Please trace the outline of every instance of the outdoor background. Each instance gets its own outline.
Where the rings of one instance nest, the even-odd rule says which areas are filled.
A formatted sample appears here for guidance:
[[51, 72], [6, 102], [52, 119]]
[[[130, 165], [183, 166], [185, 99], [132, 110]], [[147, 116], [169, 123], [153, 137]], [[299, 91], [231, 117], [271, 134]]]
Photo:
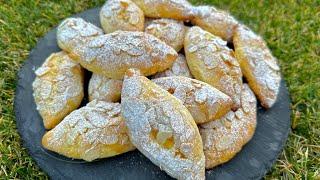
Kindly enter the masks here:
[[[273, 53], [279, 60], [283, 75], [288, 85], [292, 101], [292, 131], [285, 149], [281, 154], [278, 160], [266, 177], [268, 179], [320, 179], [320, 0], [271, 0], [267, 1], [259, 0], [193, 0], [192, 3], [203, 4], [212, 4], [219, 8], [230, 11], [236, 18], [264, 37]], [[14, 93], [16, 85], [16, 74], [32, 48], [36, 45], [38, 39], [44, 36], [50, 29], [59, 24], [61, 20], [71, 15], [93, 7], [100, 6], [105, 2], [101, 0], [60, 0], [0, 0], [0, 179], [40, 179], [48, 178], [45, 173], [40, 170], [21, 145], [21, 140], [16, 129], [13, 106]]]

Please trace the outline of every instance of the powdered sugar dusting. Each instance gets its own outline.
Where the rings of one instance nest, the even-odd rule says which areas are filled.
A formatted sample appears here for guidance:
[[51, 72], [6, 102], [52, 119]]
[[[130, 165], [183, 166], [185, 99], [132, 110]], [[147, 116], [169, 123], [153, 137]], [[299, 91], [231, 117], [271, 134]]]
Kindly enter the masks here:
[[108, 102], [118, 102], [120, 101], [122, 85], [122, 81], [120, 80], [116, 80], [108, 78], [102, 75], [99, 75], [94, 73], [91, 78], [89, 84], [89, 89], [88, 87], [89, 95], [89, 100], [91, 101], [96, 99]]
[[173, 63], [172, 67], [163, 72], [158, 73], [152, 77], [155, 78], [166, 77], [175, 76], [182, 76], [192, 78], [192, 76], [188, 66], [187, 63], [185, 56], [183, 54], [179, 54], [177, 60]]
[[206, 158], [206, 168], [211, 168], [218, 165], [223, 163], [229, 160], [233, 157], [241, 150], [242, 146], [246, 144], [252, 137], [254, 133], [256, 125], [256, 113], [257, 109], [256, 105], [257, 101], [254, 95], [246, 83], [243, 87], [241, 97], [241, 107], [235, 112], [230, 111], [227, 115], [218, 120], [207, 123], [200, 126], [200, 134], [201, 134], [204, 146], [204, 151]]
[[226, 46], [227, 42], [216, 36], [212, 35], [212, 34], [201, 29], [200, 27], [195, 26], [190, 28], [186, 36], [185, 50], [187, 58], [188, 63], [191, 67], [190, 69], [192, 73], [196, 78], [209, 84], [220, 90], [231, 97], [235, 104], [233, 109], [237, 109], [240, 103], [240, 96], [239, 87], [241, 90], [242, 82], [242, 73], [239, 64], [233, 55], [233, 51]]
[[[65, 112], [65, 110], [71, 108], [67, 101], [70, 101], [79, 105], [82, 99], [83, 95], [83, 76], [81, 66], [71, 60], [65, 52], [61, 52], [59, 53], [55, 53], [48, 57], [42, 66], [38, 68], [35, 72], [37, 76], [33, 84], [33, 95], [39, 111], [45, 122], [46, 121], [50, 121], [51, 118], [58, 115], [62, 116], [61, 119], [70, 112]], [[71, 112], [74, 109], [70, 109]]]
[[155, 19], [157, 20], [152, 20], [149, 24], [145, 29], [145, 32], [155, 36], [156, 37], [163, 41], [167, 44], [172, 47], [178, 52], [183, 48], [184, 38], [186, 32], [186, 28], [183, 23], [182, 21], [179, 21], [171, 19]]
[[100, 13], [100, 20], [103, 28], [106, 33], [111, 33], [117, 30], [136, 31], [143, 31], [144, 27], [144, 21], [145, 21], [143, 12], [142, 11], [139, 7], [130, 0], [108, 0], [104, 5], [101, 10]]
[[106, 157], [104, 148], [110, 148], [115, 145], [123, 147], [121, 149], [115, 150], [114, 154], [119, 154], [134, 149], [133, 145], [131, 144], [127, 135], [127, 130], [124, 121], [120, 115], [121, 109], [121, 105], [118, 103], [109, 103], [95, 100], [83, 107], [73, 112], [64, 119], [61, 123], [48, 133], [45, 137], [48, 143], [46, 146], [50, 149], [58, 152], [59, 153], [68, 155], [68, 152], [73, 148], [78, 148], [79, 157], [74, 158], [81, 158], [88, 161], [91, 161], [98, 158]]
[[[154, 163], [159, 166], [170, 175], [179, 179], [204, 179], [204, 159], [201, 141], [199, 133], [191, 115], [179, 100], [178, 100], [143, 76], [128, 76], [124, 81], [122, 95], [122, 114], [125, 119], [129, 129], [129, 135], [133, 144], [147, 157]], [[131, 94], [130, 91], [138, 87], [138, 93]]]
[[183, 102], [185, 107], [187, 107], [189, 111], [193, 117], [196, 123], [203, 123], [211, 121], [219, 118], [227, 113], [231, 108], [232, 102], [231, 98], [218, 90], [207, 84], [197, 80], [184, 77], [180, 77], [176, 76], [177, 77], [169, 77], [154, 79], [153, 81], [162, 88], [172, 93], [172, 94]]
[[244, 74], [248, 81], [250, 86], [257, 87], [252, 89], [258, 97], [264, 107], [270, 108], [276, 101], [280, 85], [281, 78], [280, 73], [280, 69], [277, 63], [277, 61], [272, 55], [266, 44], [261, 37], [257, 35], [249, 29], [244, 26], [240, 26], [237, 30], [234, 40], [235, 49], [236, 55], [241, 65], [244, 70]]

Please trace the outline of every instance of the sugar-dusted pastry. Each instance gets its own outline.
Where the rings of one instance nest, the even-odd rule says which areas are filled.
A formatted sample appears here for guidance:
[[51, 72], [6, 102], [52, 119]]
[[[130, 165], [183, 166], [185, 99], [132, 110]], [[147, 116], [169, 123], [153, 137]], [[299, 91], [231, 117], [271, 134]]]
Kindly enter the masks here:
[[194, 26], [188, 30], [186, 35], [184, 44], [185, 46], [185, 52], [190, 71], [195, 78], [202, 81], [207, 83], [218, 89], [226, 94], [231, 97], [234, 103], [233, 110], [235, 110], [239, 107], [240, 103], [240, 96], [242, 85], [242, 73], [239, 64], [234, 56], [234, 52], [227, 47], [227, 42], [218, 37], [213, 35], [197, 26]]
[[171, 176], [178, 179], [205, 179], [205, 165], [202, 142], [198, 129], [191, 115], [179, 100], [163, 89], [161, 88], [145, 77], [137, 75], [135, 71], [130, 69], [127, 74], [124, 80], [122, 92], [122, 115], [125, 120], [128, 127], [130, 140], [137, 148], [141, 152], [155, 164]]
[[108, 78], [102, 75], [100, 75], [93, 73], [91, 78], [89, 82], [88, 92], [89, 96], [89, 101], [98, 100], [109, 102], [119, 102], [121, 97], [122, 81], [123, 80], [117, 80]]
[[162, 88], [166, 90], [180, 100], [189, 111], [197, 124], [205, 123], [219, 118], [223, 116], [230, 111], [233, 104], [233, 102], [230, 97], [206, 83], [193, 79], [185, 77], [179, 76], [175, 76], [171, 77], [167, 77], [155, 79], [152, 81]]
[[192, 78], [192, 76], [188, 66], [187, 63], [185, 56], [183, 54], [179, 54], [177, 60], [173, 63], [172, 67], [163, 72], [160, 72], [153, 76], [153, 78], [167, 77], [174, 76], [182, 76]]
[[59, 47], [65, 51], [69, 52], [77, 46], [80, 46], [89, 42], [91, 39], [101, 35], [103, 35], [103, 30], [90, 23], [87, 22], [80, 18], [67, 18], [58, 26], [57, 33], [57, 40]]
[[215, 9], [214, 7], [210, 6], [199, 6], [194, 8], [195, 11], [195, 15], [193, 19], [192, 18], [192, 23], [217, 36], [218, 36], [227, 41], [231, 41], [234, 34], [235, 30], [238, 25], [239, 24], [237, 20], [228, 13], [224, 11]]
[[130, 0], [107, 0], [100, 12], [100, 20], [103, 30], [104, 28], [105, 33], [111, 33], [118, 30], [131, 31], [143, 31], [144, 29], [144, 15], [142, 10], [134, 3]]
[[243, 73], [249, 84], [251, 88], [257, 96], [262, 105], [266, 108], [271, 108], [275, 102], [277, 98], [279, 90], [281, 78], [280, 71], [276, 58], [274, 58], [263, 39], [257, 35], [245, 26], [239, 26], [236, 32], [233, 40], [235, 49], [235, 55], [240, 64]]
[[187, 28], [185, 27], [183, 22], [171, 19], [156, 19], [151, 21], [147, 27], [145, 28], [145, 32], [153, 35], [163, 41], [167, 44], [172, 47], [178, 52], [183, 48], [184, 39]]
[[257, 104], [255, 96], [248, 86], [249, 85], [244, 84], [243, 86], [241, 98], [241, 107], [235, 112], [231, 111], [225, 116], [218, 120], [207, 123], [200, 126], [200, 133], [202, 137], [204, 149], [206, 160], [206, 168], [208, 169], [214, 167], [218, 165], [226, 162], [233, 158], [252, 137], [255, 131], [256, 126], [257, 122], [256, 116]]
[[127, 134], [127, 128], [123, 119], [121, 116], [121, 105], [118, 103], [109, 103], [107, 102], [94, 100], [83, 107], [73, 112], [69, 115], [58, 125], [53, 129], [45, 134], [42, 139], [42, 145], [47, 149], [58, 153], [70, 158], [78, 159], [82, 159], [86, 161], [92, 161], [96, 159], [109, 157], [121, 154], [135, 149], [131, 143]]
[[152, 75], [158, 72], [161, 72], [171, 67], [178, 55], [175, 50], [160, 40], [149, 34], [142, 32], [116, 31], [116, 32], [100, 36], [93, 39], [87, 43], [80, 46], [76, 46], [69, 54], [85, 68], [94, 73], [104, 75], [107, 77], [114, 79], [122, 79], [126, 71], [130, 68], [138, 68], [146, 76]]
[[191, 4], [186, 0], [131, 0], [135, 3], [143, 10], [146, 17], [155, 18], [167, 18], [181, 20], [189, 20], [192, 18], [193, 14], [193, 8]]
[[43, 120], [44, 125], [46, 129], [51, 129], [55, 127], [63, 118], [75, 109], [79, 107], [84, 95], [83, 88], [83, 82], [84, 76], [83, 71], [79, 64], [73, 61], [67, 54], [63, 52], [53, 53], [45, 60], [44, 64], [35, 71], [36, 77], [33, 83], [33, 94], [37, 109]]

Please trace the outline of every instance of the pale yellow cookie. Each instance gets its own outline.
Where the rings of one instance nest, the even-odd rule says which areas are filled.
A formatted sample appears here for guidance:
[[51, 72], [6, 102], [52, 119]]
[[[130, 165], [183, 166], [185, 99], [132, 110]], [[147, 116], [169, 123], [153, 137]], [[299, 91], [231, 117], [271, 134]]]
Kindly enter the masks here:
[[192, 18], [193, 14], [193, 8], [191, 4], [186, 0], [131, 0], [135, 3], [143, 10], [146, 17], [155, 18], [167, 18], [181, 20], [189, 20]]
[[118, 30], [131, 31], [143, 31], [144, 29], [144, 14], [142, 10], [134, 3], [130, 0], [107, 0], [100, 12], [100, 20], [103, 30], [104, 28], [105, 33], [111, 33]]
[[46, 129], [51, 129], [55, 127], [63, 118], [75, 109], [79, 107], [84, 95], [83, 88], [83, 82], [84, 76], [83, 71], [79, 64], [73, 61], [67, 54], [63, 52], [53, 53], [45, 60], [44, 64], [35, 71], [36, 77], [33, 83], [33, 94], [36, 105], [39, 112], [43, 120], [44, 125]]
[[102, 75], [95, 74], [93, 73], [91, 78], [89, 82], [88, 92], [89, 96], [89, 101], [98, 100], [109, 102], [119, 102], [121, 97], [122, 81], [123, 80], [117, 80], [108, 78]]
[[103, 30], [90, 23], [87, 22], [80, 18], [67, 18], [58, 26], [57, 31], [57, 42], [60, 48], [65, 51], [69, 52], [76, 47], [88, 43], [91, 39], [101, 35], [103, 35]]
[[239, 62], [243, 73], [249, 84], [249, 85], [257, 96], [262, 105], [266, 108], [271, 108], [277, 99], [279, 91], [281, 78], [280, 69], [277, 62], [276, 58], [272, 54], [268, 48], [265, 42], [261, 37], [257, 35], [245, 26], [240, 26], [236, 31], [234, 39], [235, 55]]
[[47, 149], [58, 153], [70, 158], [78, 159], [82, 159], [86, 161], [92, 161], [96, 159], [110, 157], [124, 153], [135, 149], [131, 143], [127, 134], [127, 129], [124, 121], [120, 114], [121, 110], [121, 105], [118, 103], [106, 103], [108, 102], [94, 100], [86, 105], [86, 106], [73, 112], [64, 119], [60, 124], [50, 131], [45, 134], [42, 139], [42, 145]]
[[224, 11], [220, 10], [218, 10], [215, 8], [211, 6], [199, 6], [194, 8], [194, 18], [190, 21], [194, 24], [215, 35], [218, 36], [227, 41], [231, 41], [234, 34], [235, 30], [238, 25], [239, 24], [237, 20], [228, 13]]
[[157, 20], [152, 20], [145, 29], [145, 32], [155, 36], [164, 42], [168, 45], [172, 47], [178, 52], [183, 48], [185, 34], [187, 29], [182, 21], [179, 21], [171, 19], [155, 19]]
[[226, 162], [232, 159], [252, 137], [254, 134], [257, 122], [257, 115], [256, 117], [257, 109], [256, 105], [257, 103], [255, 96], [246, 83], [243, 86], [241, 97], [241, 107], [235, 112], [231, 111], [225, 116], [218, 120], [207, 123], [200, 126], [200, 133], [202, 137], [204, 149], [206, 160], [206, 168], [209, 169], [218, 165]]
[[191, 72], [193, 76], [197, 79], [207, 83], [218, 89], [226, 94], [231, 97], [234, 103], [233, 110], [235, 110], [239, 107], [240, 103], [240, 96], [242, 85], [242, 73], [239, 64], [234, 56], [234, 52], [227, 47], [227, 42], [218, 37], [213, 35], [197, 26], [194, 26], [188, 30], [186, 35], [184, 44], [185, 46], [185, 52], [188, 64]]
[[176, 51], [172, 48], [153, 36], [149, 34], [142, 32], [116, 31], [116, 32], [100, 36], [93, 39], [89, 42], [80, 46], [75, 47], [69, 54], [85, 68], [94, 73], [103, 75], [113, 79], [122, 79], [126, 71], [130, 68], [137, 68], [146, 76], [152, 75], [170, 68], [178, 55]]
[[230, 111], [233, 104], [233, 102], [231, 98], [225, 94], [206, 83], [193, 79], [185, 77], [179, 76], [175, 76], [171, 77], [167, 77], [155, 79], [152, 81], [162, 88], [166, 90], [180, 100], [189, 111], [197, 124], [205, 123], [219, 118], [223, 116]]
[[129, 70], [124, 80], [122, 92], [122, 115], [125, 120], [128, 127], [130, 140], [137, 148], [141, 152], [155, 164], [171, 176], [178, 179], [205, 179], [205, 165], [202, 142], [197, 126], [188, 110], [183, 106], [182, 102], [163, 89], [161, 88], [145, 77], [137, 75], [133, 70]]
[[173, 76], [182, 76], [192, 78], [192, 76], [188, 66], [187, 63], [185, 56], [183, 54], [179, 54], [177, 60], [173, 63], [172, 67], [163, 72], [160, 72], [153, 76], [152, 78], [168, 77]]

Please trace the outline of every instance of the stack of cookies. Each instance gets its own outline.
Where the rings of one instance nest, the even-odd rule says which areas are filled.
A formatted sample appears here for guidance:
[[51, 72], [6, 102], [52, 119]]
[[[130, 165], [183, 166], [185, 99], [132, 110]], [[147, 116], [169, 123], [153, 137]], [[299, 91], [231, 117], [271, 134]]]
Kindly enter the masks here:
[[[113, 156], [137, 149], [155, 164], [171, 176], [178, 179], [205, 179], [205, 169], [209, 169], [231, 160], [253, 136], [257, 122], [257, 100], [267, 109], [272, 107], [277, 98], [281, 79], [279, 66], [262, 38], [227, 13], [210, 6], [193, 6], [185, 0], [108, 0], [101, 9], [100, 18], [102, 29], [80, 18], [67, 18], [59, 26], [57, 32], [57, 42], [62, 51], [52, 54], [35, 72], [36, 78], [33, 84], [34, 98], [47, 131], [41, 142], [45, 148], [71, 158], [89, 161]], [[93, 73], [88, 88], [84, 88], [85, 69]], [[84, 89], [88, 89], [89, 101], [85, 107], [79, 107], [85, 95]], [[229, 44], [233, 44], [234, 48], [230, 49]]]

